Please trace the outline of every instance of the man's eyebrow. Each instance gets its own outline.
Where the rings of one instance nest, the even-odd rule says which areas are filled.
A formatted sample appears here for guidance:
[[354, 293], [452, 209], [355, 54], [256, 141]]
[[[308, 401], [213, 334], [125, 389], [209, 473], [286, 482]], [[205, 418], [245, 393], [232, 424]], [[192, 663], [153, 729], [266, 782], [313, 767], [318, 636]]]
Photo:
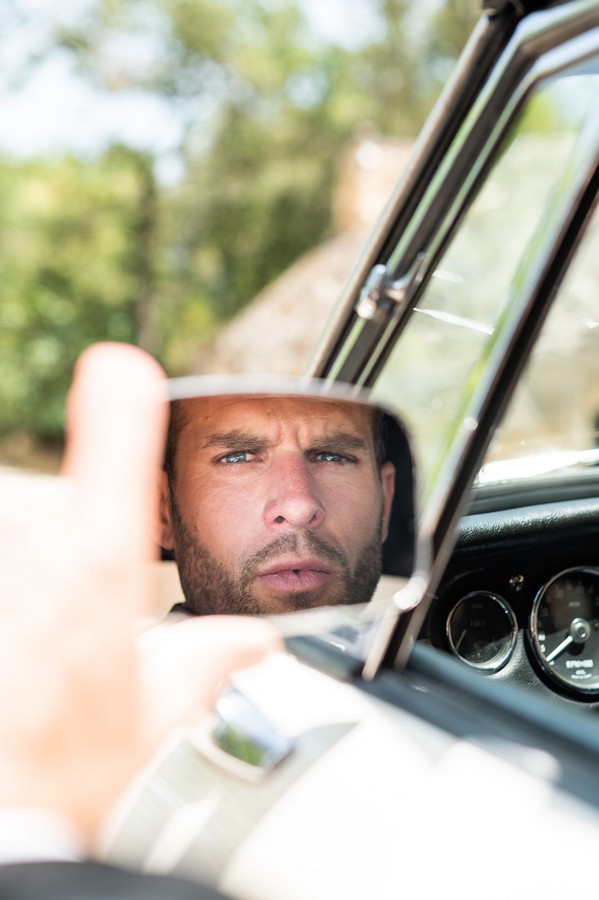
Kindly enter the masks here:
[[[230, 431], [213, 433], [202, 443], [202, 449], [219, 448], [225, 448], [232, 451], [246, 450], [255, 451], [268, 448], [273, 445], [271, 441], [265, 438], [241, 429], [234, 429]], [[309, 449], [349, 452], [367, 451], [369, 447], [368, 442], [359, 436], [354, 434], [340, 431], [327, 434], [316, 438], [312, 441]]]
[[268, 446], [269, 442], [250, 432], [239, 430], [232, 430], [227, 432], [215, 433], [209, 436], [203, 444], [204, 449], [215, 447], [224, 447], [230, 450], [256, 450], [264, 448]]
[[362, 438], [354, 434], [343, 432], [335, 432], [324, 436], [320, 439], [313, 442], [313, 447], [324, 450], [331, 449], [346, 451], [364, 451], [368, 449], [368, 443]]

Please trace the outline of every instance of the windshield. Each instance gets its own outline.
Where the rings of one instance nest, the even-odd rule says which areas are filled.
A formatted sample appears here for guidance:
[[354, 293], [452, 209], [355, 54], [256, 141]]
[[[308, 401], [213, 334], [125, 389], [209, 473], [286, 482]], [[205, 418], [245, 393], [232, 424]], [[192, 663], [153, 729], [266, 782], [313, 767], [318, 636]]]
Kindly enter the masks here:
[[[586, 73], [562, 77], [544, 83], [529, 97], [493, 169], [445, 253], [415, 311], [374, 386], [375, 394], [398, 407], [413, 432], [423, 502], [445, 463], [458, 430], [463, 427], [492, 353], [500, 352], [511, 308], [518, 303], [532, 258], [545, 239], [554, 210], [564, 198], [572, 173], [580, 169], [581, 148], [588, 144], [588, 131], [597, 120], [599, 75]], [[489, 451], [488, 463], [572, 450], [587, 451], [596, 448], [599, 405], [599, 355], [597, 348], [599, 313], [596, 303], [599, 267], [595, 222], [580, 248], [508, 414]], [[505, 477], [509, 469], [488, 468], [486, 478]], [[525, 464], [511, 466], [508, 477], [527, 471]]]

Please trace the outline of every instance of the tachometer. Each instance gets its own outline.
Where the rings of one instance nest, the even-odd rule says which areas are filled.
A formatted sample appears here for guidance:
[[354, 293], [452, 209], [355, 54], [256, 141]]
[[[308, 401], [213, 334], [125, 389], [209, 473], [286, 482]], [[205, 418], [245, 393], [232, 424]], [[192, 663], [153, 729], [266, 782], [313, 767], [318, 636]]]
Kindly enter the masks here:
[[538, 593], [533, 605], [530, 621], [530, 632], [533, 651], [545, 673], [555, 682], [575, 693], [582, 695], [599, 694], [599, 569], [589, 568], [573, 568], [557, 574]]

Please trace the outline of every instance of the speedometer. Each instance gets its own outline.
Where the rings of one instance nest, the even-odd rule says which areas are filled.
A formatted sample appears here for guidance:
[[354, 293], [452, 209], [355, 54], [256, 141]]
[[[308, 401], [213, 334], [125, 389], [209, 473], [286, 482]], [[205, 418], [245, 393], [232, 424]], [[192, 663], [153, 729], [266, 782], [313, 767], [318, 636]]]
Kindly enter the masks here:
[[538, 593], [533, 605], [530, 621], [530, 632], [533, 651], [544, 672], [555, 682], [575, 693], [585, 695], [599, 694], [599, 569], [589, 568], [573, 568], [561, 572], [548, 582]]

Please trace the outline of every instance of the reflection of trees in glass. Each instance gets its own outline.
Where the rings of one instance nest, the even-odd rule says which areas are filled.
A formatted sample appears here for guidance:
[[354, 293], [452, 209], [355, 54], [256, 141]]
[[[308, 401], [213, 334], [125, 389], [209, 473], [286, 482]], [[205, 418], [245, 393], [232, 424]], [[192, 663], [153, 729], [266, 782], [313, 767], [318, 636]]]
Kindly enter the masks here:
[[[0, 269], [3, 275], [0, 429], [25, 428], [47, 437], [59, 434], [64, 390], [72, 361], [84, 345], [97, 338], [135, 339], [156, 353], [173, 373], [182, 370], [201, 339], [250, 300], [260, 288], [328, 232], [334, 168], [342, 145], [364, 122], [386, 135], [412, 135], [418, 130], [476, 16], [475, 0], [449, 0], [427, 12], [403, 0], [372, 0], [370, 36], [347, 47], [328, 43], [311, 32], [298, 1], [264, 3], [254, 0], [89, 0], [73, 20], [57, 5], [31, 20], [32, 52], [16, 69], [12, 53], [8, 81], [17, 84], [53, 53], [69, 53], [82, 77], [108, 95], [133, 89], [160, 98], [178, 112], [182, 126], [179, 154], [183, 176], [174, 186], [156, 179], [155, 159], [126, 147], [81, 160], [0, 161]], [[27, 20], [19, 22], [17, 1], [0, 10], [4, 40], [8, 43]], [[355, 4], [347, 0], [347, 16], [351, 22]]]
[[234, 757], [250, 765], [257, 767], [261, 765], [264, 761], [265, 751], [254, 741], [245, 737], [232, 727], [224, 723], [220, 723], [215, 729], [212, 736], [215, 742], [220, 749]]

